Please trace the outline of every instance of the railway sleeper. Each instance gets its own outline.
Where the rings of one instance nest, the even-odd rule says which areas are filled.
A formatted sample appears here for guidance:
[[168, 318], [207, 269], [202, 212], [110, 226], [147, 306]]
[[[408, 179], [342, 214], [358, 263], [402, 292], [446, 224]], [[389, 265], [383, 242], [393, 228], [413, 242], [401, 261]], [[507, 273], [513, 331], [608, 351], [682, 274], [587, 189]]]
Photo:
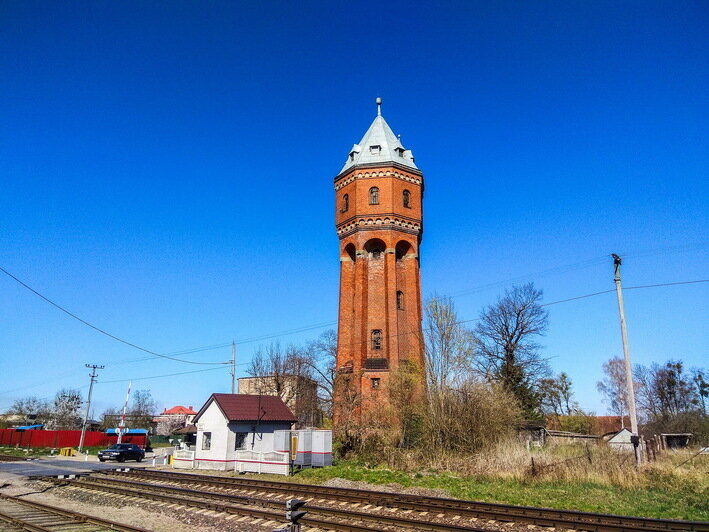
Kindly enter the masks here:
[[539, 526], [598, 532], [619, 532], [634, 531], [673, 532], [682, 531], [709, 532], [709, 522], [646, 518], [567, 510], [509, 505], [433, 497], [422, 497], [406, 494], [391, 494], [370, 490], [359, 490], [344, 488], [337, 488], [253, 479], [221, 478], [198, 474], [161, 471], [131, 470], [129, 476], [167, 479], [184, 483], [189, 482], [196, 484], [236, 487], [240, 486], [244, 489], [262, 488], [300, 496], [307, 494], [311, 496], [321, 494], [331, 500], [335, 499], [365, 502], [372, 505], [405, 508], [419, 511], [424, 507], [429, 511], [485, 519], [492, 519], [499, 522], [514, 522], [531, 524]]
[[[131, 482], [131, 487], [116, 486], [116, 481], [106, 483], [82, 479], [67, 481], [54, 480], [58, 483], [119, 494], [127, 494], [141, 498], [158, 500], [222, 512], [239, 513], [259, 518], [279, 521], [282, 520], [282, 503], [252, 499], [252, 506], [245, 497], [236, 497], [223, 494], [206, 494], [202, 492], [180, 488], [172, 488], [156, 485]], [[478, 527], [464, 526], [405, 518], [371, 514], [347, 510], [318, 507], [308, 507], [309, 514], [301, 522], [307, 526], [356, 532], [385, 530], [383, 526], [407, 529], [428, 530], [436, 532], [488, 532]], [[221, 502], [206, 500], [217, 497]], [[163, 493], [150, 492], [145, 489], [152, 489]], [[261, 508], [254, 508], [253, 503], [257, 504]], [[324, 520], [325, 516], [335, 520]], [[232, 504], [225, 504], [225, 499]], [[373, 520], [377, 525], [370, 525]], [[163, 492], [173, 493], [168, 495]]]

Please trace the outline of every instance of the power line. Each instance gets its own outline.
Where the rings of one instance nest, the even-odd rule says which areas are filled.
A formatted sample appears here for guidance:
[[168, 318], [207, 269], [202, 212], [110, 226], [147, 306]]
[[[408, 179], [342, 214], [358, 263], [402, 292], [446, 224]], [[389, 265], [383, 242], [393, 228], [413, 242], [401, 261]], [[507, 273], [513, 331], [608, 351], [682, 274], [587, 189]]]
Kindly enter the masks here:
[[184, 363], [199, 365], [208, 365], [227, 364], [230, 362], [199, 362], [180, 359], [155, 352], [123, 339], [100, 328], [83, 319], [45, 296], [0, 266], [0, 271], [14, 280], [22, 286], [56, 308], [78, 321], [104, 335], [124, 344], [152, 355], [158, 357]]
[[[642, 285], [624, 288], [624, 290], [643, 289], [671, 286], [704, 283], [709, 282], [709, 279], [705, 280], [697, 280], [661, 283], [650, 285]], [[601, 291], [582, 295], [541, 304], [540, 307], [546, 307], [596, 296], [615, 292], [615, 289]], [[383, 335], [382, 338], [394, 338], [407, 335], [414, 334], [429, 330], [428, 328], [423, 328], [400, 333], [393, 335]], [[479, 321], [481, 318], [473, 318], [471, 319], [459, 320], [453, 324], [458, 325]], [[355, 347], [359, 344], [368, 342], [369, 338], [364, 338], [359, 342], [354, 342], [348, 345], [350, 347]]]
[[[153, 356], [129, 361], [137, 362], [151, 359], [157, 357], [194, 365], [229, 365], [232, 361], [210, 362], [200, 362], [181, 359], [170, 355], [183, 355], [221, 349], [231, 346], [231, 342], [226, 342], [171, 352], [164, 354], [153, 351], [123, 339], [100, 328], [81, 318], [37, 291], [0, 266], [0, 271], [4, 273], [24, 287], [56, 308], [98, 332], [124, 344], [152, 355]], [[606, 260], [604, 256], [546, 270], [532, 274], [478, 286], [451, 294], [450, 297], [457, 297], [516, 281], [588, 267]], [[241, 345], [317, 329], [337, 324], [336, 320], [242, 339], [235, 343]], [[677, 246], [670, 248], [660, 248], [630, 255], [645, 256], [659, 253], [667, 250], [690, 249], [706, 246], [706, 242], [683, 246]], [[627, 287], [626, 290], [708, 282], [707, 280], [696, 280], [631, 287]], [[549, 306], [612, 292], [614, 290], [608, 290], [543, 304], [542, 306]], [[466, 320], [462, 323], [476, 320]]]
[[[148, 380], [169, 377], [189, 374], [205, 372], [223, 369], [227, 368], [224, 366], [220, 367], [216, 367], [190, 371], [167, 374], [157, 375], [147, 377], [143, 377], [126, 379], [120, 379], [105, 381], [98, 381], [103, 384], [114, 383], [119, 383], [133, 381]], [[247, 364], [238, 364], [238, 366], [245, 365]]]
[[623, 288], [625, 290], [642, 289], [659, 287], [670, 286], [691, 284], [704, 283], [709, 282], [709, 278], [708, 280], [701, 280], [685, 281], [666, 283], [647, 285], [643, 285]]

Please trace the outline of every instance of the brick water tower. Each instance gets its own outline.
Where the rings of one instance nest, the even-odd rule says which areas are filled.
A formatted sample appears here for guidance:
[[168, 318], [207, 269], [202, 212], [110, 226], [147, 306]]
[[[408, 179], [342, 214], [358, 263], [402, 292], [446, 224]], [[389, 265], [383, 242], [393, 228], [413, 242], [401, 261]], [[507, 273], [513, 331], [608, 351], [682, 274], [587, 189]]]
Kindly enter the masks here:
[[[420, 382], [423, 387], [423, 349], [419, 251], [423, 230], [422, 219], [423, 175], [416, 165], [411, 151], [406, 149], [381, 115], [381, 99], [377, 98], [377, 115], [360, 142], [353, 146], [341, 171], [334, 179], [336, 198], [336, 228], [340, 241], [340, 288], [337, 363], [338, 375], [346, 375], [362, 399], [362, 411], [386, 399], [386, 391], [389, 375], [401, 367], [419, 368]], [[338, 400], [343, 391], [336, 388], [336, 422]]]

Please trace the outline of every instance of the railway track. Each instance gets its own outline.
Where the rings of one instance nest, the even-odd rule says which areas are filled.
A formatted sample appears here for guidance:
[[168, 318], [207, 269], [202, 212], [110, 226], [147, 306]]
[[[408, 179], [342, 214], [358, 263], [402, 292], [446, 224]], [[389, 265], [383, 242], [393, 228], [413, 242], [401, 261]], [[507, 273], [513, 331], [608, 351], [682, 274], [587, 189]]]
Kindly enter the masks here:
[[122, 531], [129, 532], [149, 532], [148, 530], [118, 523], [43, 504], [6, 495], [0, 493], [0, 531], [23, 530], [33, 532], [56, 532], [61, 531], [82, 532]]
[[[321, 486], [231, 477], [218, 477], [194, 474], [144, 470], [132, 470], [128, 472], [103, 472], [91, 478], [113, 478], [142, 480], [151, 485], [168, 486], [174, 489], [187, 489], [180, 486], [187, 486], [212, 495], [223, 494], [233, 496], [237, 493], [246, 493], [254, 500], [253, 494], [258, 492], [261, 502], [268, 493], [280, 498], [277, 503], [281, 505], [285, 499], [295, 497], [311, 500], [307, 509], [313, 511], [312, 501], [330, 505], [348, 503], [362, 507], [378, 508], [377, 517], [381, 515], [393, 516], [393, 512], [408, 512], [409, 516], [416, 514], [436, 515], [444, 519], [476, 520], [518, 523], [595, 532], [619, 532], [643, 530], [648, 532], [679, 531], [709, 532], [709, 522], [632, 517], [576, 511], [518, 506], [443, 498]], [[266, 499], [272, 502], [276, 500], [273, 496]]]
[[[113, 494], [121, 496], [208, 510], [226, 514], [236, 514], [279, 523], [284, 521], [284, 500], [270, 498], [212, 492], [152, 483], [134, 481], [123, 478], [112, 478], [108, 474], [76, 479], [47, 479], [57, 484], [70, 486], [76, 488]], [[438, 532], [488, 532], [474, 523], [441, 521], [441, 516], [425, 516], [395, 515], [396, 510], [390, 511], [380, 507], [370, 507], [358, 509], [346, 509], [316, 505], [311, 499], [307, 506], [308, 515], [299, 521], [303, 525], [324, 530], [334, 530], [346, 532], [394, 532], [404, 530], [426, 530]]]

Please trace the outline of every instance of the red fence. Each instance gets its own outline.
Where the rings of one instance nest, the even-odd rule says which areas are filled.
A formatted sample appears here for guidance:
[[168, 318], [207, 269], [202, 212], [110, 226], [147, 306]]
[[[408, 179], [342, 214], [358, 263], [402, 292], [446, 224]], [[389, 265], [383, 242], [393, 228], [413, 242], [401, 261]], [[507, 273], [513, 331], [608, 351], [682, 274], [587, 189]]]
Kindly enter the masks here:
[[[77, 447], [80, 441], [81, 431], [73, 430], [52, 431], [48, 430], [32, 430], [18, 431], [14, 429], [0, 429], [0, 446], [15, 446], [35, 448], [46, 447], [58, 448], [63, 447]], [[98, 446], [108, 446], [117, 442], [117, 436], [94, 431], [85, 431], [84, 447]], [[122, 439], [122, 443], [133, 443], [145, 447], [147, 436], [141, 435], [125, 435]]]

